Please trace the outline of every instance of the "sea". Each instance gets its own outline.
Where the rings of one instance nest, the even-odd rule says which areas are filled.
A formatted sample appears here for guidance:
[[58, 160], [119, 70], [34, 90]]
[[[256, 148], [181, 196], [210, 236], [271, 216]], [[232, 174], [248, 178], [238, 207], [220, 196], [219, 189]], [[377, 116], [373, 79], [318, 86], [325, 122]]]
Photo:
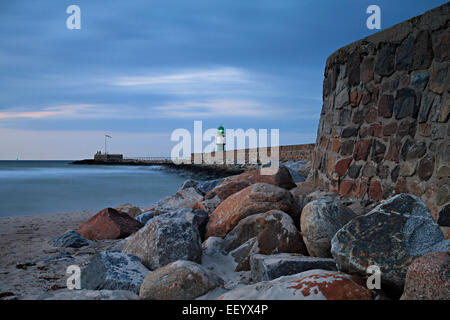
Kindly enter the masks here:
[[94, 209], [98, 210], [108, 207], [115, 207], [125, 203], [132, 203], [133, 205], [150, 207], [159, 200], [175, 193], [186, 179], [182, 174], [171, 172], [160, 166], [113, 166], [91, 165], [75, 165], [68, 161], [20, 161], [0, 161], [0, 216], [8, 216], [49, 213], [69, 212]]

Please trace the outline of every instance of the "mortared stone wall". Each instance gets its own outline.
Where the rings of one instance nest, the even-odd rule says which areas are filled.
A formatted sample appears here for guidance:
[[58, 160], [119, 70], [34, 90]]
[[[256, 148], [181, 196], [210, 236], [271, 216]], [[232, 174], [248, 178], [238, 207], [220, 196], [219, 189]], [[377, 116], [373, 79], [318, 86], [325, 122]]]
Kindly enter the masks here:
[[378, 201], [399, 193], [410, 193], [421, 197], [429, 206], [435, 219], [442, 225], [449, 225], [450, 195], [450, 130], [449, 121], [450, 99], [450, 31], [449, 27], [450, 2], [432, 10], [344, 47], [335, 52], [327, 59], [323, 85], [323, 104], [313, 156], [313, 169], [310, 177], [320, 189], [335, 191], [342, 195]]

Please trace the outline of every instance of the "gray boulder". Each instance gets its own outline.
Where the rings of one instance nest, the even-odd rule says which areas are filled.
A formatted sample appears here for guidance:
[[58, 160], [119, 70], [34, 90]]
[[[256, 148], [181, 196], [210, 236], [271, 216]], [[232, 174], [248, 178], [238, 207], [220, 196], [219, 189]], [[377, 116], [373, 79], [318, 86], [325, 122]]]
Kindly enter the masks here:
[[81, 289], [101, 290], [103, 289], [114, 290], [128, 290], [138, 294], [142, 282], [150, 271], [145, 267], [142, 264], [138, 257], [118, 251], [105, 251], [93, 256], [85, 268], [81, 272]]
[[208, 213], [203, 210], [194, 210], [190, 208], [179, 209], [159, 216], [170, 219], [175, 218], [180, 218], [184, 219], [193, 225], [199, 232], [201, 238], [203, 241], [206, 231], [206, 227], [208, 220]]
[[171, 218], [160, 216], [152, 219], [129, 240], [124, 248], [122, 252], [135, 255], [141, 258], [143, 264], [152, 270], [156, 269], [178, 260], [188, 260], [200, 263], [202, 254], [201, 243], [201, 238], [198, 229], [184, 218], [175, 217]]
[[190, 208], [196, 203], [200, 200], [203, 199], [203, 195], [198, 192], [196, 188], [192, 187], [187, 187], [189, 188], [182, 189], [173, 195], [165, 198], [156, 203], [155, 210], [155, 216], [159, 215], [183, 208]]
[[88, 240], [76, 231], [74, 230], [68, 230], [62, 234], [57, 236], [53, 238], [48, 241], [49, 244], [55, 247], [64, 247], [79, 248], [84, 246], [88, 246], [91, 242]]
[[279, 253], [281, 254], [268, 255], [256, 254], [251, 257], [250, 261], [252, 280], [256, 282], [271, 280], [284, 276], [295, 274], [306, 271], [316, 269], [337, 271], [336, 263], [333, 259], [304, 256], [300, 254], [286, 253]]
[[206, 194], [217, 186], [225, 180], [222, 178], [218, 179], [212, 180], [198, 182], [197, 186], [197, 190], [201, 192], [204, 196]]
[[356, 217], [335, 234], [332, 240], [332, 247], [331, 251], [336, 261], [339, 270], [350, 273], [366, 275], [367, 266], [376, 265], [381, 269], [382, 288], [391, 295], [397, 297], [403, 290], [407, 269], [415, 257], [422, 255], [429, 252], [450, 251], [450, 241], [446, 241], [442, 232], [439, 227], [433, 220], [427, 206], [418, 197], [408, 194], [399, 194], [377, 206], [367, 214]]
[[338, 201], [331, 200], [328, 198], [320, 198], [309, 203], [303, 208], [300, 221], [303, 239], [308, 251], [311, 256], [327, 258], [331, 257], [331, 240], [337, 231], [341, 228], [357, 215], [351, 210]]
[[179, 189], [179, 191], [191, 188], [197, 189], [195, 190], [202, 195], [204, 195], [213, 189], [217, 186], [224, 181], [224, 177], [219, 179], [210, 180], [204, 181], [198, 181], [190, 179], [186, 180]]
[[155, 210], [154, 209], [147, 211], [141, 214], [134, 218], [138, 221], [145, 225], [149, 220], [153, 218], [155, 214]]

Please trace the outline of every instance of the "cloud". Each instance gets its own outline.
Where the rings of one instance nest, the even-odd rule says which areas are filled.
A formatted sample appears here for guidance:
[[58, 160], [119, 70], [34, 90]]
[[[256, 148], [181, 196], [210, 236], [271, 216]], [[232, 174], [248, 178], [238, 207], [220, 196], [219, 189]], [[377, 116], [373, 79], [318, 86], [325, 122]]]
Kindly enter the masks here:
[[89, 109], [93, 107], [93, 105], [87, 104], [80, 104], [78, 105], [66, 105], [50, 107], [45, 108], [39, 111], [8, 111], [0, 112], [0, 119], [23, 118], [29, 118], [36, 119], [52, 117], [63, 117], [72, 116], [82, 111]]
[[119, 77], [113, 81], [113, 84], [119, 86], [144, 86], [160, 84], [170, 85], [189, 84], [212, 83], [251, 83], [248, 73], [242, 69], [230, 67], [224, 67], [215, 69], [186, 71], [172, 74], [165, 74], [145, 76], [131, 76]]
[[259, 117], [267, 115], [266, 111], [270, 111], [270, 107], [262, 104], [256, 101], [246, 100], [212, 100], [205, 102], [187, 102], [164, 105], [164, 106], [155, 107], [154, 109], [161, 112], [161, 115], [179, 118], [184, 118], [188, 117], [192, 118], [223, 117], [249, 116], [254, 117]]

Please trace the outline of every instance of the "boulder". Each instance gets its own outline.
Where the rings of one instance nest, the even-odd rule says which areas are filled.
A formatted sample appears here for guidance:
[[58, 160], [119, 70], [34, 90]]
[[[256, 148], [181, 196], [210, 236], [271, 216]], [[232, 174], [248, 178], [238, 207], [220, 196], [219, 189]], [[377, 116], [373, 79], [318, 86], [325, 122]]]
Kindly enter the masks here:
[[291, 275], [315, 269], [337, 271], [336, 263], [333, 259], [312, 257], [293, 253], [280, 253], [278, 254], [269, 255], [255, 254], [250, 258], [250, 262], [252, 279], [254, 282], [258, 282], [272, 280], [284, 276]]
[[218, 299], [225, 300], [373, 300], [373, 295], [371, 291], [365, 287], [365, 280], [359, 277], [333, 271], [316, 269], [288, 276], [285, 276], [269, 281], [260, 282], [255, 284], [239, 287], [224, 294]]
[[186, 180], [182, 185], [178, 191], [190, 188], [195, 188], [197, 192], [201, 194], [201, 195], [205, 195], [206, 194], [217, 186], [225, 180], [222, 178], [218, 179], [203, 181], [197, 181], [190, 179]]
[[307, 248], [310, 255], [316, 257], [328, 258], [331, 257], [331, 240], [337, 231], [341, 228], [357, 215], [350, 209], [345, 206], [339, 201], [331, 200], [328, 198], [322, 198], [308, 203], [303, 209], [300, 221], [303, 240]]
[[76, 231], [74, 230], [68, 230], [62, 234], [57, 236], [53, 238], [48, 241], [49, 244], [55, 247], [66, 247], [79, 248], [85, 246], [89, 246], [90, 242]]
[[265, 183], [280, 187], [288, 190], [296, 187], [288, 168], [282, 165], [280, 165], [276, 173], [269, 175], [261, 174], [261, 169], [246, 171], [239, 175], [234, 179], [239, 180], [245, 180], [249, 181], [254, 184], [257, 183]]
[[178, 192], [171, 196], [165, 198], [157, 202], [155, 206], [155, 216], [170, 212], [178, 209], [185, 208], [191, 208], [196, 202], [200, 201], [203, 197], [197, 190], [197, 189], [193, 187], [188, 188], [179, 190]]
[[203, 254], [207, 255], [211, 255], [220, 254], [225, 255], [227, 254], [223, 248], [223, 241], [225, 240], [219, 237], [209, 237], [209, 238], [205, 240], [202, 244], [202, 246]]
[[290, 192], [294, 198], [294, 199], [298, 205], [300, 210], [302, 210], [305, 205], [312, 200], [309, 199], [309, 195], [313, 193], [316, 189], [316, 186], [312, 183], [308, 181], [304, 181], [306, 182], [296, 183], [297, 187], [294, 188], [290, 190]]
[[244, 189], [252, 184], [252, 183], [246, 180], [237, 179], [233, 180], [221, 184], [216, 187], [208, 192], [205, 196], [197, 205], [192, 208], [197, 209], [202, 209], [208, 212], [208, 213], [212, 213], [219, 205], [223, 201], [233, 194], [234, 194]]
[[255, 214], [241, 220], [233, 230], [227, 234], [222, 244], [223, 249], [229, 253], [240, 247], [240, 249], [232, 253], [238, 265], [237, 271], [250, 270], [250, 256], [255, 253], [268, 254], [280, 253], [284, 252], [291, 253], [301, 253], [306, 254], [306, 249], [299, 232], [296, 228], [290, 216], [283, 212], [278, 210], [273, 210], [259, 214]]
[[197, 186], [197, 190], [201, 192], [204, 196], [205, 195], [220, 184], [225, 180], [222, 178], [218, 179], [212, 180], [198, 182]]
[[140, 289], [139, 298], [143, 300], [185, 300], [194, 299], [203, 295], [209, 291], [224, 284], [222, 279], [210, 271], [198, 264], [190, 261], [178, 260], [152, 272], [145, 278]]
[[90, 240], [115, 239], [127, 237], [141, 228], [143, 224], [124, 213], [112, 208], [107, 208], [102, 210], [86, 222], [81, 225], [77, 231], [86, 238]]
[[144, 225], [151, 219], [153, 218], [155, 214], [155, 210], [153, 209], [150, 210], [145, 212], [144, 212], [139, 215], [135, 217], [136, 220], [140, 222]]
[[450, 259], [450, 252], [435, 252], [423, 255], [415, 259], [408, 268], [406, 276], [404, 291], [401, 300], [450, 300], [450, 267], [449, 263]]
[[208, 221], [208, 213], [203, 210], [194, 210], [190, 208], [184, 208], [178, 210], [172, 211], [160, 216], [162, 217], [171, 219], [172, 218], [183, 218], [194, 226], [199, 232], [201, 239], [203, 240], [205, 235], [206, 229], [206, 225]]
[[124, 247], [123, 252], [135, 255], [141, 258], [143, 264], [147, 267], [152, 270], [156, 269], [178, 260], [189, 260], [200, 263], [202, 253], [200, 237], [198, 230], [195, 226], [184, 218], [165, 218], [163, 216], [152, 219], [140, 230], [136, 233]]
[[110, 290], [128, 290], [138, 294], [142, 282], [150, 271], [143, 265], [138, 257], [118, 251], [105, 251], [93, 256], [85, 268], [81, 271], [81, 285], [82, 289], [101, 290], [105, 289]]
[[367, 214], [356, 217], [337, 232], [333, 238], [331, 252], [336, 261], [339, 270], [354, 274], [366, 275], [366, 269], [372, 265], [378, 266], [381, 271], [382, 289], [392, 296], [398, 297], [402, 292], [407, 269], [415, 257], [430, 252], [450, 250], [450, 241], [445, 241], [444, 236], [438, 225], [433, 221], [429, 209], [418, 197], [408, 194], [398, 194], [377, 206]]
[[304, 182], [307, 175], [304, 174], [304, 171], [301, 171], [304, 166], [307, 163], [303, 161], [287, 161], [289, 162], [284, 162], [283, 165], [284, 166], [288, 169], [294, 183], [297, 183]]
[[121, 211], [127, 214], [131, 217], [134, 218], [142, 213], [142, 211], [140, 208], [129, 203], [125, 203], [127, 204], [123, 204], [115, 208], [116, 210]]
[[190, 188], [196, 188], [198, 184], [198, 182], [192, 179], [187, 179], [189, 180], [184, 181], [182, 185], [181, 186], [178, 191], [184, 190]]
[[246, 188], [224, 200], [211, 214], [206, 229], [206, 237], [213, 236], [223, 237], [235, 227], [239, 221], [251, 215], [266, 212], [270, 210], [280, 210], [290, 215], [294, 221], [299, 221], [299, 216], [300, 212], [297, 205], [289, 191], [276, 186], [264, 183], [257, 183]]

